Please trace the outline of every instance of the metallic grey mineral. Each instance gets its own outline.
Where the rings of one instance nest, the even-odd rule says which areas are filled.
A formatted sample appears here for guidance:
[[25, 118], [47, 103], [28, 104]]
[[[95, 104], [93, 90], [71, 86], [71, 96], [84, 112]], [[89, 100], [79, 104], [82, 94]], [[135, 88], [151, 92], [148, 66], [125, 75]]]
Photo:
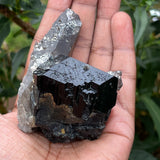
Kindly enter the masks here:
[[37, 86], [34, 85], [33, 72], [39, 70], [44, 70], [44, 71], [48, 69], [52, 66], [59, 63], [67, 57], [71, 51], [73, 46], [76, 41], [78, 35], [82, 24], [78, 15], [74, 13], [71, 9], [66, 9], [59, 17], [53, 25], [49, 31], [40, 42], [36, 43], [30, 60], [30, 64], [27, 73], [24, 77], [18, 92], [18, 104], [17, 102], [18, 110], [18, 120], [19, 124], [18, 125], [21, 130], [25, 132], [32, 132], [32, 128], [37, 126], [35, 126], [35, 124], [34, 109], [38, 102], [38, 91]]
[[107, 72], [107, 73], [118, 78], [118, 83], [117, 90], [121, 90], [120, 89], [123, 85], [122, 78], [121, 80], [122, 72], [120, 71], [111, 71]]

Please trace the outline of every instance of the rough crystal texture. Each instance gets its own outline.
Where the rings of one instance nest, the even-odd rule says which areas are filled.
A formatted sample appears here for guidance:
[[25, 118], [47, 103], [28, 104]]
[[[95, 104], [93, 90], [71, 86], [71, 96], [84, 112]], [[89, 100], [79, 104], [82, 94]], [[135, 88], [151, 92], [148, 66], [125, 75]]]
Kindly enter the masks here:
[[68, 9], [62, 13], [53, 25], [49, 31], [40, 42], [35, 44], [34, 50], [31, 57], [30, 62], [30, 64], [27, 73], [24, 77], [18, 92], [18, 104], [17, 102], [18, 110], [18, 117], [19, 125], [18, 123], [19, 128], [25, 132], [32, 132], [32, 128], [37, 126], [35, 124], [34, 109], [38, 102], [38, 97], [39, 93], [36, 85], [34, 85], [33, 74], [35, 70], [40, 74], [44, 73], [44, 72], [52, 66], [59, 63], [67, 57], [71, 51], [80, 30], [81, 24], [81, 22], [78, 15], [73, 12], [72, 10]]
[[35, 109], [35, 116], [36, 126], [40, 127], [42, 131], [47, 138], [53, 142], [68, 142], [76, 140], [87, 139], [95, 139], [99, 137], [105, 127], [105, 123], [108, 117], [112, 107], [116, 104], [117, 89], [118, 85], [119, 77], [110, 74], [97, 69], [91, 66], [70, 57], [64, 60], [58, 64], [53, 66], [49, 70], [42, 74], [38, 74], [34, 76], [36, 84], [38, 88], [40, 96], [38, 105]]

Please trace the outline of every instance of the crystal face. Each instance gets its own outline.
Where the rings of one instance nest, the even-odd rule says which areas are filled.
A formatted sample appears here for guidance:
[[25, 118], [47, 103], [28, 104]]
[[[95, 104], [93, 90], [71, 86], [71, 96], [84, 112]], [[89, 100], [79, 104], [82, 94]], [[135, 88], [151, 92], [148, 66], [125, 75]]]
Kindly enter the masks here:
[[119, 71], [111, 72], [113, 71], [104, 72], [89, 65], [68, 56], [74, 45], [78, 36], [81, 26], [81, 22], [79, 16], [70, 9], [66, 9], [57, 19], [49, 31], [40, 42], [35, 44], [34, 50], [32, 54], [29, 66], [27, 73], [24, 77], [18, 92], [18, 126], [23, 131], [29, 133], [40, 129], [46, 138], [53, 142], [69, 142], [86, 139], [94, 140], [100, 136], [105, 126], [105, 124], [112, 108], [116, 104], [117, 91], [122, 87], [121, 72]]
[[86, 139], [90, 139], [90, 140], [98, 138], [105, 126], [105, 123], [109, 115], [111, 108], [115, 105], [117, 93], [118, 78], [84, 63], [70, 57], [66, 59], [58, 64], [53, 66], [46, 72], [44, 74], [38, 75], [35, 74], [34, 78], [40, 94], [39, 103], [35, 110], [35, 116], [36, 126], [40, 127], [45, 136], [52, 142], [68, 142], [76, 140]]

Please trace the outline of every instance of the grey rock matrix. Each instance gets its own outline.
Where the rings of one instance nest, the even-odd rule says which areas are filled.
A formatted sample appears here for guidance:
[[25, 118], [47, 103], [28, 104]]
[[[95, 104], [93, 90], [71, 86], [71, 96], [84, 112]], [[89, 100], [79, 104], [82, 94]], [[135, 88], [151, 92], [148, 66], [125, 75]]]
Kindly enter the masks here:
[[79, 33], [82, 24], [78, 15], [74, 13], [71, 9], [66, 9], [59, 17], [53, 25], [49, 31], [39, 43], [36, 43], [33, 52], [31, 56], [29, 67], [27, 72], [25, 76], [24, 77], [18, 92], [18, 104], [17, 102], [18, 110], [18, 126], [22, 131], [30, 133], [32, 132], [32, 128], [36, 127], [35, 124], [34, 109], [38, 102], [38, 90], [36, 85], [34, 84], [33, 73], [36, 69], [36, 71], [40, 70], [40, 73], [42, 73], [49, 69], [53, 65], [57, 64], [63, 60], [68, 56], [72, 49]]

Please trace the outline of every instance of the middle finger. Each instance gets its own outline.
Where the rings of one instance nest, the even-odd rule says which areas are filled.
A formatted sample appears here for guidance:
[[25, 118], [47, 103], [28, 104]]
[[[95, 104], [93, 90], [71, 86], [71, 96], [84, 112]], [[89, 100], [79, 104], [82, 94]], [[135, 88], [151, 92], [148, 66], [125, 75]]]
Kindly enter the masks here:
[[112, 43], [111, 26], [111, 19], [114, 13], [115, 13], [119, 10], [120, 4], [120, 0], [99, 0], [97, 18], [96, 23], [94, 36], [93, 43], [90, 56], [89, 59], [89, 64], [104, 71], [106, 71], [110, 70], [112, 58], [112, 54], [113, 48]]
[[72, 57], [73, 57], [87, 64], [89, 55], [92, 42], [92, 40], [94, 29], [95, 20], [96, 14], [97, 0], [74, 0], [72, 4], [71, 10], [72, 9], [79, 15], [82, 22], [82, 27], [75, 46], [72, 53]]

